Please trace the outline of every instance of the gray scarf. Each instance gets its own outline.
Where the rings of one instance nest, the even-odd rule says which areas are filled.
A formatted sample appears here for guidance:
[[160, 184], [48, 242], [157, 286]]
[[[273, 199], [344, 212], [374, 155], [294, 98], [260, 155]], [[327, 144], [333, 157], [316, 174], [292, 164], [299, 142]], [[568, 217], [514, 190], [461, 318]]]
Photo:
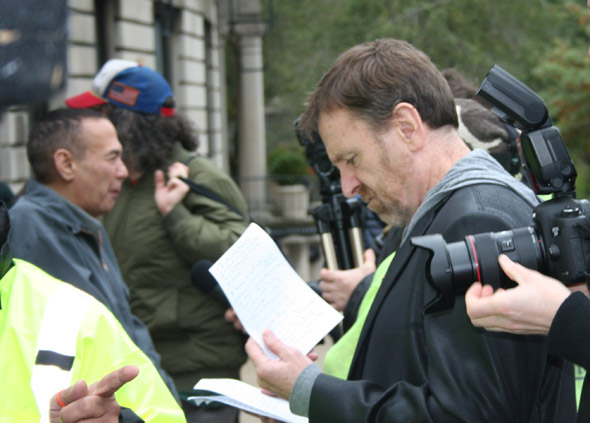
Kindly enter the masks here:
[[480, 184], [492, 184], [504, 186], [513, 191], [533, 207], [537, 205], [539, 201], [533, 191], [512, 176], [490, 155], [484, 150], [476, 149], [458, 161], [436, 185], [428, 191], [424, 200], [417, 210], [404, 232], [403, 242], [419, 220], [458, 189], [468, 186]]

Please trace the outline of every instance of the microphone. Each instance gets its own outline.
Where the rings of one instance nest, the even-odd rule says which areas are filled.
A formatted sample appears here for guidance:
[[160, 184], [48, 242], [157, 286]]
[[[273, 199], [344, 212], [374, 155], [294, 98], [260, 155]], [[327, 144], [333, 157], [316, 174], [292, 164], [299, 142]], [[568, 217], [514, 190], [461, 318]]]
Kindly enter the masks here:
[[213, 263], [208, 260], [199, 260], [192, 268], [190, 272], [190, 276], [193, 286], [200, 290], [202, 292], [210, 296], [223, 305], [231, 309], [231, 305], [227, 299], [223, 291], [214, 277], [209, 271], [209, 270]]

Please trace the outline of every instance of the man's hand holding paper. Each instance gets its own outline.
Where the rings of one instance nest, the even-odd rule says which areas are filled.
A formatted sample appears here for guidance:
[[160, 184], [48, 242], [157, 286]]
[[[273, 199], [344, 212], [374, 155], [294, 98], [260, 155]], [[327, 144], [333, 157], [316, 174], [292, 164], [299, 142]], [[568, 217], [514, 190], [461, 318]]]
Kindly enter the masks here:
[[291, 389], [297, 377], [306, 366], [312, 363], [313, 357], [306, 356], [296, 349], [286, 345], [277, 338], [269, 329], [263, 332], [263, 338], [265, 345], [280, 359], [276, 360], [269, 358], [251, 337], [246, 344], [246, 351], [257, 369], [258, 381], [260, 387], [270, 391], [285, 399], [289, 398]]

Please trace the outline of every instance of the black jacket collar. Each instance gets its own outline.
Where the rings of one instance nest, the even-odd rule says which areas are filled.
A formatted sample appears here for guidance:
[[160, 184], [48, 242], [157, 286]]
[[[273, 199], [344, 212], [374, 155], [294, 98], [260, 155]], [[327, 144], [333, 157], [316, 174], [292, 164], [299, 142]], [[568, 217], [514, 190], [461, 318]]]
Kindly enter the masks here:
[[4, 277], [4, 276], [13, 265], [12, 256], [8, 240], [9, 239], [10, 225], [8, 211], [5, 205], [0, 200], [0, 279]]
[[359, 357], [365, 354], [365, 349], [368, 345], [367, 338], [371, 331], [370, 329], [385, 299], [405, 269], [407, 264], [417, 248], [410, 245], [410, 237], [425, 234], [437, 213], [444, 203], [444, 202], [432, 209], [420, 219], [414, 227], [411, 234], [408, 234], [405, 241], [399, 247], [396, 254], [385, 275], [381, 286], [375, 298], [365, 321], [350, 368], [349, 379], [358, 379], [362, 370], [359, 366]]

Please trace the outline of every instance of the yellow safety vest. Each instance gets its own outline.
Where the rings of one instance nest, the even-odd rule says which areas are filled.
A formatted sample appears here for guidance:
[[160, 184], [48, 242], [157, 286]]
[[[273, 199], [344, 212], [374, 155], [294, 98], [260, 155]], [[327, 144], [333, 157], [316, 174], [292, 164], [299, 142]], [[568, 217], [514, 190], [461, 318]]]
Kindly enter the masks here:
[[358, 315], [356, 320], [348, 331], [327, 351], [324, 361], [323, 369], [326, 374], [346, 380], [349, 372], [352, 361], [362, 329], [374, 299], [378, 291], [384, 277], [395, 255], [395, 251], [385, 259], [379, 265], [373, 277], [371, 284], [364, 297], [359, 308]]
[[150, 360], [132, 341], [116, 319], [103, 305], [92, 297], [72, 286], [54, 278], [29, 263], [14, 259], [15, 264], [0, 281], [0, 374], [3, 380], [0, 384], [0, 423], [11, 423], [48, 422], [49, 399], [56, 393], [82, 379], [90, 385], [109, 373], [125, 365], [132, 364], [140, 368], [137, 378], [123, 386], [115, 395], [119, 405], [130, 409], [147, 422], [178, 423], [186, 421], [182, 411]]

